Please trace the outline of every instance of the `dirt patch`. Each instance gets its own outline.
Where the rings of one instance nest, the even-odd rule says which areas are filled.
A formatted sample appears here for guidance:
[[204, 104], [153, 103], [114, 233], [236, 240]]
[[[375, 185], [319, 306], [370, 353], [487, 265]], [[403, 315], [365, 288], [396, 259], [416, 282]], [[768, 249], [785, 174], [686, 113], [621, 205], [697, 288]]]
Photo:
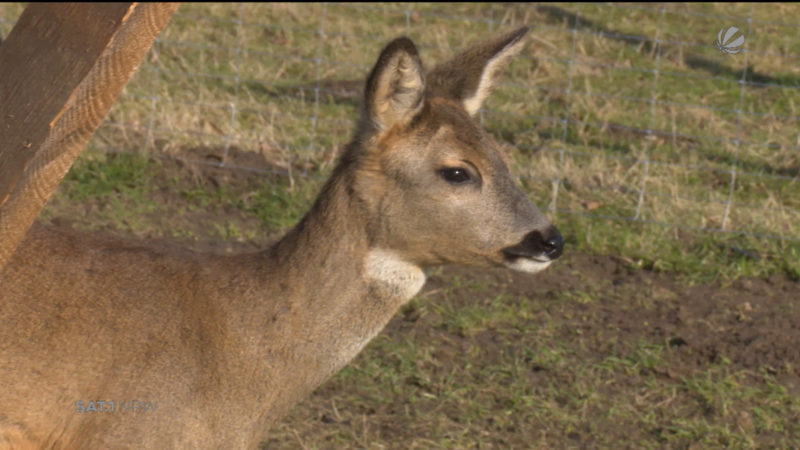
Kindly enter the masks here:
[[[730, 376], [742, 391], [774, 383], [792, 397], [800, 398], [800, 331], [799, 284], [783, 276], [741, 279], [729, 284], [718, 282], [688, 286], [672, 274], [633, 269], [617, 258], [569, 252], [546, 272], [532, 276], [501, 270], [448, 268], [431, 277], [420, 295], [423, 301], [399, 312], [383, 333], [387, 342], [435, 343], [428, 360], [417, 362], [425, 376], [409, 376], [402, 380], [424, 394], [442, 398], [442, 384], [462, 382], [480, 391], [501, 391], [506, 383], [546, 405], [546, 414], [526, 416], [525, 411], [538, 408], [514, 406], [514, 395], [492, 394], [478, 401], [485, 410], [478, 421], [467, 419], [462, 401], [414, 399], [412, 394], [392, 394], [397, 385], [372, 377], [373, 389], [340, 376], [318, 389], [311, 398], [296, 407], [291, 416], [277, 428], [264, 448], [291, 448], [301, 444], [324, 447], [447, 448], [478, 445], [493, 448], [544, 448], [626, 446], [637, 442], [682, 447], [726, 446], [744, 442], [724, 433], [708, 438], [680, 430], [681, 424], [692, 421], [742, 433], [745, 443], [779, 447], [800, 438], [799, 429], [770, 430], [752, 423], [759, 409], [743, 400], [726, 400], [723, 394], [706, 394], [689, 386], [684, 393], [670, 394], [701, 379]], [[435, 304], [457, 299], [465, 309], [489, 302], [501, 293], [506, 308], [532, 312], [511, 331], [498, 323], [467, 335], [447, 327]], [[618, 370], [599, 375], [589, 373], [611, 360], [634, 358], [645, 342], [659, 347], [658, 364], [631, 363], [630, 371]], [[656, 425], [607, 417], [609, 408], [626, 408], [629, 401], [638, 412], [656, 415]], [[367, 364], [360, 359], [374, 358], [390, 372], [396, 355], [381, 348], [353, 362], [359, 371]], [[558, 364], [536, 356], [555, 343], [562, 344], [566, 361]], [[782, 413], [788, 421], [800, 419], [795, 405]], [[483, 374], [504, 369], [517, 375], [492, 378]], [[567, 411], [565, 419], [553, 420], [554, 411]]]
[[485, 278], [500, 290], [517, 297], [547, 303], [568, 292], [585, 292], [591, 301], [562, 301], [555, 317], [561, 324], [561, 336], [572, 341], [585, 357], [629, 351], [630, 344], [643, 340], [669, 343], [671, 370], [678, 374], [702, 369], [710, 363], [726, 363], [737, 369], [766, 369], [772, 372], [797, 375], [796, 370], [800, 362], [800, 284], [778, 274], [769, 279], [747, 278], [726, 285], [720, 282], [690, 286], [683, 284], [672, 274], [629, 269], [625, 263], [613, 257], [568, 253], [563, 260], [535, 278], [512, 272], [451, 268], [428, 283], [428, 291], [446, 285], [450, 277]]

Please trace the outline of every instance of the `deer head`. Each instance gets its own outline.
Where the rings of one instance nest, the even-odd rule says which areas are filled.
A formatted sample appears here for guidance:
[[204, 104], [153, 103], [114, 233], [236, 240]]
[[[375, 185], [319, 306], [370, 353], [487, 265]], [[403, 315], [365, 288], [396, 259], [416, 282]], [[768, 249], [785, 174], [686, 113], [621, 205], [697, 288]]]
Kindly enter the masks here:
[[516, 185], [509, 171], [500, 148], [493, 138], [481, 128], [476, 118], [500, 71], [522, 47], [527, 28], [520, 28], [470, 48], [426, 73], [413, 42], [404, 36], [394, 40], [384, 48], [366, 83], [363, 114], [356, 138], [343, 159], [355, 165], [355, 190], [368, 208], [371, 247], [390, 251], [402, 260], [422, 267], [443, 264], [504, 266], [526, 272], [539, 272], [562, 254], [562, 236]]

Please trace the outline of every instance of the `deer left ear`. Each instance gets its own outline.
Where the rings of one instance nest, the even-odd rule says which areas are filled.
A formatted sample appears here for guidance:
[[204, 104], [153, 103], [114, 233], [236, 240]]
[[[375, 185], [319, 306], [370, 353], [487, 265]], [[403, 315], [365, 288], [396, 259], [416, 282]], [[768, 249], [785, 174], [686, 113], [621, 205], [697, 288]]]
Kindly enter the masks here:
[[473, 116], [477, 114], [489, 93], [497, 75], [508, 63], [511, 57], [518, 53], [524, 45], [524, 37], [528, 31], [528, 27], [522, 27], [474, 46], [434, 68], [427, 77], [429, 95], [443, 97], [461, 102], [468, 113]]

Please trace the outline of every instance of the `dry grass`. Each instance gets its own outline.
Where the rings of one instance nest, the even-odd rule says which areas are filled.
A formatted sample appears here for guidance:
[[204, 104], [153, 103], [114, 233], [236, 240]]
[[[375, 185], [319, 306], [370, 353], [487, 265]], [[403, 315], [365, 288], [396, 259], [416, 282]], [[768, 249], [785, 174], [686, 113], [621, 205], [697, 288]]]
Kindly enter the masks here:
[[[325, 177], [338, 150], [348, 140], [353, 118], [357, 115], [360, 84], [384, 42], [405, 33], [417, 42], [428, 66], [494, 31], [524, 24], [532, 25], [531, 41], [481, 115], [486, 128], [511, 145], [510, 154], [532, 197], [560, 223], [569, 221], [574, 244], [587, 245], [579, 239], [589, 222], [597, 234], [606, 227], [611, 248], [620, 248], [613, 222], [644, 221], [635, 232], [656, 233], [675, 226], [699, 239], [728, 240], [731, 232], [744, 232], [765, 257], [787, 259], [785, 249], [796, 251], [797, 241], [780, 242], [770, 237], [800, 238], [800, 209], [798, 108], [800, 104], [800, 43], [794, 38], [797, 24], [785, 23], [800, 14], [798, 5], [667, 5], [662, 13], [658, 5], [328, 4], [183, 4], [89, 146], [122, 151], [180, 154], [201, 148], [207, 162], [237, 165], [227, 157], [231, 148], [260, 155], [273, 170], [293, 176], [299, 173]], [[725, 55], [711, 45], [720, 27], [736, 25], [747, 34], [747, 54]], [[22, 7], [12, 3], [0, 8], [0, 33], [7, 33]], [[656, 255], [647, 238], [633, 246], [636, 254]], [[740, 84], [743, 74], [752, 84]]]
[[[563, 212], [652, 221], [675, 226], [721, 229], [797, 238], [800, 234], [797, 179], [799, 139], [797, 119], [800, 96], [800, 75], [796, 65], [800, 49], [792, 24], [781, 24], [800, 13], [797, 5], [667, 5], [663, 14], [657, 5], [413, 5], [187, 4], [182, 6], [92, 142], [92, 146], [121, 150], [176, 153], [189, 148], [206, 148], [223, 161], [227, 147], [263, 154], [274, 166], [324, 173], [329, 167], [331, 149], [345, 144], [357, 106], [356, 92], [336, 90], [362, 79], [384, 42], [403, 33], [418, 41], [424, 59], [429, 65], [493, 31], [526, 23], [533, 26], [531, 43], [482, 115], [487, 129], [517, 145], [513, 155], [518, 173], [535, 178], [530, 193], [544, 205]], [[721, 25], [736, 25], [747, 31], [747, 21], [726, 18], [752, 15], [746, 54], [724, 55], [711, 46]], [[2, 8], [5, 32], [21, 9], [16, 3]], [[748, 80], [762, 84], [739, 85], [746, 64]], [[585, 211], [588, 201], [600, 207]]]

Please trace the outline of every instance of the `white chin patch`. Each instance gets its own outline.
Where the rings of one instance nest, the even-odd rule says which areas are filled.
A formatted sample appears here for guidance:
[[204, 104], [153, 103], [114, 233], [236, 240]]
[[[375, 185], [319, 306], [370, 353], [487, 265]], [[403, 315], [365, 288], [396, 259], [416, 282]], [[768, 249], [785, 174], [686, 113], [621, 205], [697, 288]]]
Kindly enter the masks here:
[[542, 262], [527, 258], [517, 258], [512, 261], [505, 261], [504, 265], [509, 268], [517, 271], [529, 273], [536, 273], [542, 271], [550, 265], [552, 261]]

